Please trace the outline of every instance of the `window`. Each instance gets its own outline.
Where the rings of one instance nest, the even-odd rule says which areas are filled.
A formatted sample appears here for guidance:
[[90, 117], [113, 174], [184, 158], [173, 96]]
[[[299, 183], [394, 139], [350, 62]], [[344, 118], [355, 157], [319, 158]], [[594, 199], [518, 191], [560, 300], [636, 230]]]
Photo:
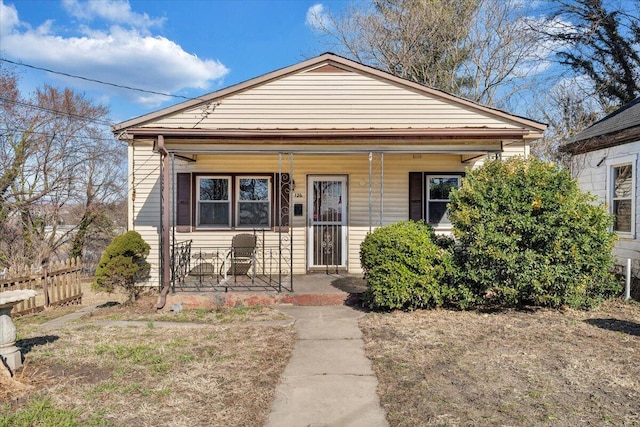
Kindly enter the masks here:
[[237, 219], [236, 223], [238, 227], [260, 227], [264, 228], [270, 226], [270, 215], [271, 211], [270, 196], [271, 192], [270, 185], [270, 181], [268, 178], [252, 177], [238, 177], [236, 186], [238, 190], [237, 193]]
[[447, 216], [447, 205], [450, 201], [449, 197], [452, 189], [457, 188], [461, 185], [462, 173], [440, 173], [418, 172], [409, 172], [409, 219], [416, 220], [423, 220], [428, 223], [437, 228], [446, 228], [450, 227], [450, 222]]
[[614, 231], [624, 233], [632, 233], [634, 204], [633, 189], [633, 164], [624, 164], [612, 166], [611, 204], [612, 213], [614, 216], [614, 223], [613, 227]]
[[449, 202], [449, 196], [452, 189], [460, 187], [460, 176], [437, 176], [427, 175], [427, 222], [434, 226], [449, 226], [450, 222], [447, 216], [447, 205]]
[[[266, 176], [231, 175], [233, 176], [197, 176], [195, 180], [196, 190], [195, 223], [197, 227], [206, 228], [267, 228], [271, 227], [272, 207], [272, 177]], [[178, 207], [178, 225], [185, 225], [188, 221], [188, 212], [185, 216], [183, 213], [188, 207], [188, 183], [181, 179], [177, 181], [184, 183], [184, 187], [179, 186], [177, 199]], [[187, 208], [182, 208], [185, 204]]]
[[219, 227], [231, 227], [230, 190], [230, 177], [197, 177], [198, 184], [197, 188], [198, 194], [198, 204], [196, 225], [200, 226]]

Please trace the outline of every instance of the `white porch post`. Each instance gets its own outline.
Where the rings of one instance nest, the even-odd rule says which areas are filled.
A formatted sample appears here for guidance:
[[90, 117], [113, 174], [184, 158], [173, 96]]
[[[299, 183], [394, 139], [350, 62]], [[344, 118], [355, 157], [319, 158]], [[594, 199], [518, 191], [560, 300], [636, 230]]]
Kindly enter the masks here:
[[368, 183], [369, 181], [368, 192], [368, 217], [369, 233], [373, 232], [372, 231], [372, 184], [372, 167], [373, 153], [369, 152], [368, 158], [369, 166], [369, 176]]
[[380, 217], [379, 218], [379, 226], [383, 226], [383, 216], [384, 206], [383, 202], [384, 194], [384, 153], [380, 153], [380, 182], [379, 187], [380, 191], [379, 212]]

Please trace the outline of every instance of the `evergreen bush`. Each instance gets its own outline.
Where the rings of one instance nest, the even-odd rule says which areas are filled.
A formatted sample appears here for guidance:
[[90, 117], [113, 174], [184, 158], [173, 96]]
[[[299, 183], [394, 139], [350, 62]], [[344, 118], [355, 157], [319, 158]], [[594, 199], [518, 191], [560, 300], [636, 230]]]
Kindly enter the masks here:
[[431, 227], [423, 223], [408, 221], [404, 221], [380, 227], [365, 237], [360, 249], [360, 257], [367, 284], [366, 300], [373, 309], [412, 309], [443, 306], [450, 297], [450, 290], [447, 284], [447, 278], [452, 269], [452, 261], [451, 252], [441, 248], [434, 243], [435, 236]]
[[614, 259], [611, 251], [615, 237], [610, 231], [611, 217], [602, 206], [594, 206], [595, 198], [579, 190], [577, 184], [568, 171], [553, 164], [534, 159], [513, 158], [506, 161], [489, 161], [482, 167], [467, 173], [462, 186], [450, 195], [449, 214], [460, 249], [457, 257], [458, 267], [464, 282], [459, 284], [461, 288], [467, 288], [482, 302], [514, 306], [519, 305], [589, 307], [621, 291], [612, 273]]
[[141, 288], [136, 284], [149, 277], [150, 266], [146, 259], [151, 248], [142, 238], [140, 234], [134, 231], [129, 231], [119, 236], [115, 237], [105, 250], [99, 262], [96, 270], [95, 281], [92, 286], [97, 290], [111, 292], [117, 287], [124, 289], [129, 295], [131, 301], [135, 301]]

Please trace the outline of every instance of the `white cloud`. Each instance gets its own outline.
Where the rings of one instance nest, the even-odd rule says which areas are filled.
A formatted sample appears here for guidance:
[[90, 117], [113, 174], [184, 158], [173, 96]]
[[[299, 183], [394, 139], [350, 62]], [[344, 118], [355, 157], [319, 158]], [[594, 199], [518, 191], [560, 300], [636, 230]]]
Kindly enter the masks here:
[[[537, 40], [534, 46], [529, 51], [527, 55], [523, 60], [513, 71], [513, 73], [520, 76], [532, 78], [535, 76], [540, 75], [550, 70], [555, 63], [553, 56], [559, 51], [567, 48], [567, 43], [562, 41], [554, 40], [547, 38], [543, 38]], [[543, 18], [527, 17], [516, 23], [515, 31], [529, 31], [533, 28], [544, 31], [549, 34], [567, 34], [575, 32], [575, 27], [571, 22], [555, 19], [548, 21]], [[517, 30], [519, 25], [522, 30]]]
[[144, 30], [154, 27], [161, 27], [167, 18], [150, 18], [147, 13], [142, 14], [132, 11], [128, 0], [90, 0], [86, 1], [78, 0], [63, 0], [62, 4], [67, 12], [72, 16], [81, 20], [88, 21], [92, 21], [95, 19], [100, 19], [123, 26], [128, 26], [139, 29]]
[[18, 13], [14, 5], [6, 5], [0, 1], [0, 36], [4, 36], [12, 32], [14, 28], [18, 26], [19, 22]]
[[[2, 52], [3, 56], [33, 65], [116, 84], [166, 93], [175, 93], [190, 88], [209, 89], [214, 81], [223, 78], [229, 71], [221, 62], [213, 59], [201, 59], [197, 55], [186, 52], [181, 46], [167, 38], [146, 33], [146, 28], [138, 29], [114, 25], [104, 31], [85, 26], [75, 29], [79, 36], [67, 37], [52, 32], [52, 27], [49, 21], [34, 29], [29, 25], [20, 21], [14, 6], [6, 6], [0, 1], [0, 12], [2, 31]], [[109, 86], [99, 85], [103, 93], [112, 95], [116, 93], [148, 107], [157, 106], [168, 98], [141, 92], [119, 90]], [[72, 84], [77, 87], [89, 87], [90, 83], [75, 79]], [[110, 1], [104, 3], [113, 5], [117, 2]], [[92, 84], [91, 88], [95, 89], [97, 84]]]
[[330, 19], [327, 13], [325, 12], [324, 7], [321, 3], [319, 3], [312, 6], [307, 10], [305, 24], [311, 28], [317, 30], [321, 29], [326, 28], [330, 25]]

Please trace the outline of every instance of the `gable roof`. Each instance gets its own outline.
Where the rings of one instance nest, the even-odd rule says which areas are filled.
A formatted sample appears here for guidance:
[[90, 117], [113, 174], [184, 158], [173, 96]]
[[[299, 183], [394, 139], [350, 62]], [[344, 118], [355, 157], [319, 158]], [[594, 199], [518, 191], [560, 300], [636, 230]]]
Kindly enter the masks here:
[[[501, 110], [481, 105], [472, 101], [404, 79], [374, 68], [350, 60], [331, 53], [326, 53], [288, 67], [283, 68], [221, 90], [217, 91], [117, 124], [112, 127], [114, 133], [119, 134], [130, 129], [153, 125], [154, 123], [181, 113], [212, 104], [223, 99], [227, 99], [298, 73], [309, 72], [329, 73], [352, 72], [372, 77], [432, 98], [456, 105], [460, 108], [471, 111], [503, 121], [511, 123], [516, 126], [528, 129], [531, 138], [537, 138], [546, 129], [546, 125], [533, 120], [507, 113]], [[406, 128], [413, 128], [410, 124]], [[160, 127], [166, 128], [164, 124]], [[195, 131], [198, 129], [189, 129]]]
[[635, 139], [640, 139], [640, 97], [637, 98], [621, 107], [617, 110], [598, 121], [576, 135], [559, 149], [563, 151], [569, 152], [574, 154], [597, 150], [623, 144]]

